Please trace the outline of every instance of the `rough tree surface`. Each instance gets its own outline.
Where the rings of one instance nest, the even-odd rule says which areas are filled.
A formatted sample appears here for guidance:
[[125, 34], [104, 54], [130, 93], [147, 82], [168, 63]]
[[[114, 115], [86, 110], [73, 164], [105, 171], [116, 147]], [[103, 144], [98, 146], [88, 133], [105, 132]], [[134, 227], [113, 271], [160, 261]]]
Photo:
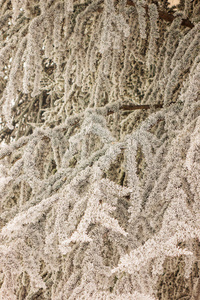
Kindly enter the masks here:
[[170, 7], [166, 0], [0, 0], [0, 212], [0, 300], [88, 300], [175, 300], [200, 300], [200, 0], [181, 0], [177, 7]]

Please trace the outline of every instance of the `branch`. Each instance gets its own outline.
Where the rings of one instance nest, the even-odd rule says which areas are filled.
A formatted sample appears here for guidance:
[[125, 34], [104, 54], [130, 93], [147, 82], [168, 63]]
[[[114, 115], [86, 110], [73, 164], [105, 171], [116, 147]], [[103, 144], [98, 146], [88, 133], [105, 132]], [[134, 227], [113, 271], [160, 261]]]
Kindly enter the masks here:
[[[103, 113], [103, 115], [107, 116], [114, 113], [119, 109], [119, 110], [128, 111], [140, 110], [141, 109], [145, 110], [153, 108], [163, 108], [163, 105], [161, 104], [156, 104], [152, 105], [144, 104], [140, 105], [128, 104], [120, 103], [117, 101], [115, 102], [109, 103], [103, 107], [100, 107], [90, 108], [90, 111], [99, 112], [99, 113]], [[84, 113], [82, 112], [74, 115], [73, 115], [66, 119], [65, 124], [61, 126], [62, 125], [58, 125], [53, 129], [55, 130], [59, 128], [63, 130], [66, 130], [66, 126], [76, 126], [79, 122], [84, 116]]]
[[[169, 22], [172, 22], [175, 18], [176, 17], [171, 14], [170, 13], [158, 10], [159, 18]], [[186, 27], [193, 28], [194, 26], [194, 24], [188, 19], [183, 19], [181, 25]], [[135, 6], [135, 3], [132, 2], [132, 0], [127, 0], [127, 5], [131, 6]], [[144, 7], [146, 11], [147, 13], [148, 11], [148, 5], [145, 5]]]
[[[132, 111], [142, 109], [146, 110], [152, 108], [161, 108], [164, 106], [161, 104], [150, 105], [146, 104], [142, 105], [125, 104], [121, 104], [119, 108], [119, 110], [128, 111]], [[107, 115], [113, 114], [116, 111], [110, 109], [109, 111], [108, 109]]]

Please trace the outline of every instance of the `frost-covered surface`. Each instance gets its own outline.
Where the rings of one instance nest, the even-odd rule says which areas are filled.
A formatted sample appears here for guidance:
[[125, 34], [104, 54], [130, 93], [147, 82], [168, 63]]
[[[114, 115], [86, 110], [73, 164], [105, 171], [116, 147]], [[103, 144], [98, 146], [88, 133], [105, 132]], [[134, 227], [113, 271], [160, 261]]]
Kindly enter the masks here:
[[[101, 0], [89, 1], [56, 1], [0, 0], [0, 7], [0, 72], [1, 138], [3, 142], [0, 147], [0, 300], [35, 299], [60, 300], [95, 299], [133, 299], [137, 300], [176, 299], [197, 299], [200, 292], [199, 272], [200, 242], [200, 44], [200, 24], [198, 18], [200, 7], [197, 1], [183, 1], [171, 25], [159, 18], [159, 11], [167, 7], [164, 0], [162, 4], [135, 0], [133, 6], [126, 5], [126, 1]], [[181, 26], [184, 17], [189, 17], [194, 23], [193, 29]], [[133, 110], [133, 106], [144, 105], [145, 110]]]

